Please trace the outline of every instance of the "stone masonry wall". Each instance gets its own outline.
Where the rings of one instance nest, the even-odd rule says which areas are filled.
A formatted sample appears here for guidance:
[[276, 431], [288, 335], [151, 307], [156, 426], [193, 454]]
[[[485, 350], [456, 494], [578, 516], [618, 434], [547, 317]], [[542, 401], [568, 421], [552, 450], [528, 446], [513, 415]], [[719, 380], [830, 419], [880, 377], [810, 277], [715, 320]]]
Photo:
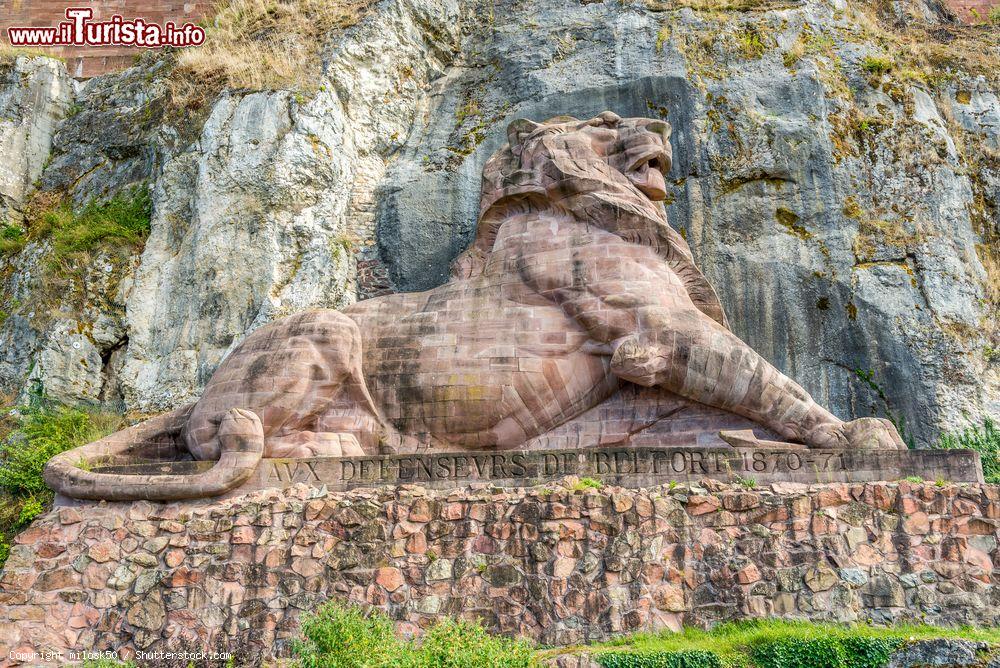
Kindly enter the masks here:
[[414, 486], [333, 494], [303, 486], [258, 492], [224, 501], [177, 504], [106, 504], [55, 509], [19, 536], [0, 579], [0, 656], [49, 649], [116, 649], [126, 656], [135, 651], [229, 649], [241, 665], [288, 652], [300, 615], [331, 596], [387, 610], [405, 634], [415, 634], [442, 615], [482, 618], [489, 628], [559, 646], [607, 638], [616, 634], [767, 615], [818, 620], [924, 621], [937, 624], [1000, 623], [997, 538], [1000, 521], [1000, 486], [896, 482], [807, 486], [784, 483], [753, 490], [712, 481], [639, 490], [612, 488], [572, 490], [570, 480], [530, 489], [466, 488], [437, 492]]

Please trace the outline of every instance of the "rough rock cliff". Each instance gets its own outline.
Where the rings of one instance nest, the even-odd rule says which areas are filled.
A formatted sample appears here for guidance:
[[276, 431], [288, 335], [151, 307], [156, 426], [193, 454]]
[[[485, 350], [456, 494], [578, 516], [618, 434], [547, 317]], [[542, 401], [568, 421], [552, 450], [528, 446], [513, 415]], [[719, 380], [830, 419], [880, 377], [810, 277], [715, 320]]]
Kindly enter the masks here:
[[873, 7], [838, 0], [706, 2], [698, 0], [623, 2], [381, 0], [354, 27], [331, 34], [322, 51], [323, 75], [313, 91], [223, 92], [199, 117], [180, 117], [171, 107], [170, 58], [146, 59], [134, 68], [75, 87], [56, 61], [23, 58], [5, 69], [0, 87], [1, 216], [16, 225], [43, 195], [67, 195], [78, 207], [136, 186], [152, 189], [151, 233], [140, 255], [104, 251], [53, 290], [46, 268], [46, 240], [31, 241], [19, 253], [0, 255], [0, 391], [19, 392], [32, 387], [64, 400], [119, 401], [131, 410], [159, 411], [196, 398], [221, 358], [259, 324], [309, 306], [338, 307], [385, 289], [420, 290], [443, 281], [450, 261], [472, 238], [482, 163], [504, 140], [504, 125], [516, 117], [586, 116], [608, 109], [624, 115], [665, 117], [672, 125], [674, 158], [667, 209], [671, 222], [687, 236], [700, 265], [719, 292], [735, 331], [842, 417], [888, 413], [918, 442], [1000, 409], [998, 209], [1000, 198], [1000, 113], [997, 32], [948, 24], [931, 5], [896, 2]]

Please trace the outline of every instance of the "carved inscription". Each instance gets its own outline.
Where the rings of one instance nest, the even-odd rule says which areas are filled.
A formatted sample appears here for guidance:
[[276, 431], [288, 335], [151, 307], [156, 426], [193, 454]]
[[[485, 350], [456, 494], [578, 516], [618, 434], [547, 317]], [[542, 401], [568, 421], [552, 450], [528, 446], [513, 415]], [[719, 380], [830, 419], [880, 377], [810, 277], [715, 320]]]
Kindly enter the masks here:
[[616, 478], [636, 476], [661, 480], [696, 478], [702, 476], [721, 478], [763, 476], [787, 474], [796, 478], [807, 476], [813, 479], [846, 470], [847, 464], [844, 451], [800, 450], [743, 450], [687, 447], [683, 448], [609, 448], [551, 451], [527, 451], [475, 454], [458, 453], [352, 458], [321, 458], [306, 460], [265, 459], [260, 482], [280, 486], [299, 482], [343, 486], [370, 484], [397, 484], [442, 481], [481, 481], [540, 480], [572, 475]]

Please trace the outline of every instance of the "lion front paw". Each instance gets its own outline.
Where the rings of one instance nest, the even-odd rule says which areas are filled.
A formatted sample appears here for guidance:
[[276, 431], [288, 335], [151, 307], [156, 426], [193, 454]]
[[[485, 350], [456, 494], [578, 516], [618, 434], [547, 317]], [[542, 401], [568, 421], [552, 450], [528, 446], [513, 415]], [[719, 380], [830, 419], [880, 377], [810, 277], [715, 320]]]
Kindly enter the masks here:
[[908, 449], [895, 427], [888, 419], [878, 418], [860, 418], [849, 422], [831, 423], [822, 425], [811, 431], [805, 439], [808, 445], [815, 448], [840, 448], [863, 449], [902, 450]]

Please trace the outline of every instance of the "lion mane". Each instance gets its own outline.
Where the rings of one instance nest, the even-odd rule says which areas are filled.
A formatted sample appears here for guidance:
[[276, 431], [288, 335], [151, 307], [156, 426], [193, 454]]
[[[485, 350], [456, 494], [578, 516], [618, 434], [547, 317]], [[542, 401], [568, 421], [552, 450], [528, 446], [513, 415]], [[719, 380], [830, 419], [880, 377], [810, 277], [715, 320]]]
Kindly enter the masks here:
[[[452, 263], [452, 275], [459, 279], [480, 274], [491, 253], [499, 228], [512, 217], [534, 212], [556, 213], [615, 234], [629, 242], [653, 247], [683, 282], [694, 305], [705, 314], [728, 328], [725, 314], [716, 292], [695, 264], [690, 248], [682, 236], [668, 224], [663, 204], [652, 201], [593, 149], [582, 128], [600, 126], [615, 130], [621, 118], [607, 112], [584, 122], [570, 116], [559, 116], [540, 123], [517, 119], [508, 127], [508, 141], [484, 165], [479, 217], [474, 242]], [[664, 122], [666, 138], [671, 130]]]

